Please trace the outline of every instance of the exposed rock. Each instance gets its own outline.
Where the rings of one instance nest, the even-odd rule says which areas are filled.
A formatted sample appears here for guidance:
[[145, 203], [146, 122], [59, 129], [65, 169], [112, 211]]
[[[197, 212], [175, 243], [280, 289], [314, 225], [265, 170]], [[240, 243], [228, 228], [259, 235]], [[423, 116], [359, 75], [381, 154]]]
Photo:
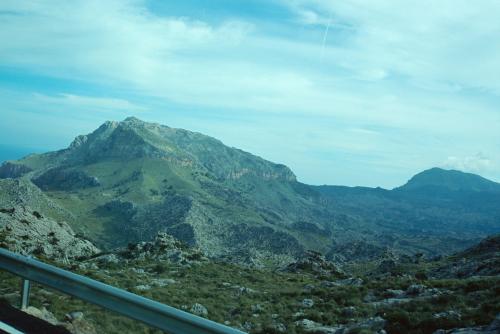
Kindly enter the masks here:
[[344, 328], [343, 326], [335, 327], [330, 327], [320, 324], [308, 319], [301, 319], [303, 320], [296, 321], [294, 324], [305, 332], [317, 334], [341, 334]]
[[135, 268], [131, 267], [133, 268], [129, 269], [137, 274], [142, 275], [146, 274], [145, 270], [141, 268]]
[[135, 244], [130, 244], [127, 249], [118, 252], [118, 255], [127, 259], [150, 259], [165, 260], [170, 262], [188, 265], [189, 264], [203, 262], [208, 260], [200, 250], [196, 248], [190, 247], [172, 236], [164, 232], [159, 232], [152, 242], [142, 242]]
[[305, 315], [305, 313], [301, 311], [295, 313], [291, 316], [295, 319], [298, 319], [304, 317]]
[[63, 326], [67, 328], [72, 334], [97, 334], [97, 332], [94, 326], [89, 322], [83, 319], [74, 319], [72, 322], [68, 323], [63, 323]]
[[66, 315], [66, 322], [62, 322], [58, 321], [56, 317], [44, 307], [40, 309], [31, 306], [24, 310], [24, 311], [29, 314], [46, 321], [51, 324], [64, 327], [73, 334], [97, 334], [94, 326], [89, 322], [85, 320], [82, 312], [78, 311], [72, 312]]
[[65, 315], [66, 320], [70, 321], [71, 322], [76, 320], [80, 320], [83, 319], [84, 315], [83, 312], [79, 311], [74, 311]]
[[360, 278], [359, 278], [352, 277], [344, 279], [335, 281], [334, 283], [333, 281], [334, 286], [354, 286], [358, 287], [363, 285], [364, 281]]
[[255, 304], [251, 306], [251, 309], [253, 313], [259, 313], [263, 311], [264, 310], [262, 306], [263, 305], [257, 304]]
[[60, 323], [59, 322], [55, 316], [44, 307], [40, 309], [36, 308], [32, 306], [30, 306], [23, 310], [25, 311], [25, 312], [38, 318], [44, 320], [49, 323], [53, 325], [57, 325]]
[[305, 332], [317, 334], [339, 334], [358, 333], [361, 331], [367, 331], [371, 333], [384, 333], [384, 327], [386, 323], [386, 320], [380, 317], [373, 317], [352, 325], [326, 326], [320, 324], [308, 319], [303, 319], [295, 322], [295, 325], [300, 328]]
[[43, 256], [54, 260], [66, 262], [73, 259], [84, 257], [88, 257], [98, 253], [100, 251], [89, 241], [76, 236], [70, 226], [64, 222], [56, 222], [49, 218], [43, 217], [38, 213], [28, 207], [19, 206], [14, 208], [0, 210], [0, 245], [12, 251], [25, 255]]
[[44, 216], [57, 217], [56, 221], [63, 220], [70, 221], [75, 218], [70, 212], [64, 209], [49, 198], [36, 186], [31, 182], [23, 178], [17, 179], [0, 179], [0, 209], [10, 210], [14, 208], [25, 207], [33, 210]]
[[155, 279], [151, 280], [151, 284], [156, 286], [159, 287], [164, 287], [171, 284], [175, 284], [177, 282], [173, 279], [165, 278], [163, 279]]
[[306, 308], [310, 308], [313, 307], [314, 303], [315, 302], [311, 299], [303, 299], [301, 303], [302, 306]]
[[444, 319], [457, 320], [457, 321], [461, 320], [461, 314], [458, 312], [453, 310], [449, 310], [449, 311], [440, 312], [435, 314], [433, 314], [433, 318], [438, 319]]
[[192, 305], [190, 309], [190, 312], [196, 315], [204, 317], [208, 316], [208, 311], [206, 307], [201, 304], [197, 303], [196, 303]]
[[115, 255], [117, 254], [104, 254], [94, 258], [93, 261], [94, 261], [102, 265], [116, 264], [120, 263], [120, 259]]
[[401, 290], [387, 289], [384, 294], [386, 298], [404, 298], [406, 295], [405, 291]]
[[250, 288], [246, 287], [238, 286], [236, 285], [232, 287], [235, 288], [238, 294], [239, 295], [248, 294], [252, 294], [258, 292]]
[[386, 299], [382, 299], [384, 300], [370, 302], [370, 305], [376, 308], [390, 306], [401, 304], [408, 303], [414, 300], [413, 298], [388, 298]]
[[408, 287], [406, 291], [406, 294], [410, 296], [415, 296], [420, 295], [424, 292], [426, 291], [426, 286], [419, 284], [413, 284]]
[[284, 270], [290, 272], [304, 272], [311, 273], [315, 275], [344, 277], [345, 275], [344, 271], [339, 268], [338, 266], [331, 262], [326, 260], [324, 256], [321, 253], [309, 250], [310, 251], [305, 252], [301, 258], [295, 262], [288, 265]]

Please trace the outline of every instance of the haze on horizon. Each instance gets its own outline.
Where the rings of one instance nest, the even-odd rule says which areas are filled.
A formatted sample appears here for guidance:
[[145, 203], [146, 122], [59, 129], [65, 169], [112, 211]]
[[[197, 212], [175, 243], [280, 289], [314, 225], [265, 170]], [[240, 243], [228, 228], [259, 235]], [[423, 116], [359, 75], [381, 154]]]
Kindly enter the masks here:
[[496, 181], [500, 181], [500, 82], [497, 77], [500, 67], [500, 43], [499, 2], [441, 1], [341, 1], [304, 0], [288, 1], [186, 1], [175, 3], [141, 0], [40, 1], [24, 2], [6, 0], [0, 3], [0, 156], [33, 149], [39, 152], [63, 148], [77, 135], [91, 132], [106, 120], [120, 120], [132, 115], [144, 120], [200, 132], [217, 138], [227, 144], [289, 166], [302, 182], [313, 184], [335, 184], [392, 187], [401, 185], [415, 173], [436, 166], [476, 173]]

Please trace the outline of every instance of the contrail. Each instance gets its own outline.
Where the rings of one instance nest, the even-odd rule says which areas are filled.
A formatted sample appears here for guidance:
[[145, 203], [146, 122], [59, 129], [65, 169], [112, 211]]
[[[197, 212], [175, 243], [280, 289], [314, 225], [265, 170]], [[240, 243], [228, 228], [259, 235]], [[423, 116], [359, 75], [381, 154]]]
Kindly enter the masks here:
[[331, 23], [332, 19], [332, 16], [330, 15], [324, 34], [322, 43], [321, 58], [321, 62], [323, 59], [324, 54], [327, 38], [327, 37]]

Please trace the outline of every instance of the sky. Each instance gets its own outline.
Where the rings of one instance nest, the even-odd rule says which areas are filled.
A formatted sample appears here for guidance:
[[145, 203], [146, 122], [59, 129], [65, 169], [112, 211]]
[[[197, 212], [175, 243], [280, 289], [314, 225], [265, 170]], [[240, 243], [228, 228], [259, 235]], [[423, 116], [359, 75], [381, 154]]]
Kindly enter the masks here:
[[403, 184], [414, 174], [434, 166], [476, 173], [500, 182], [500, 38], [500, 1], [436, 0], [344, 0], [250, 0], [246, 1], [70, 0], [31, 1], [1, 0], [0, 8], [0, 160], [16, 158], [30, 152], [42, 152], [67, 147], [75, 136], [91, 132], [106, 120], [122, 120], [128, 116], [203, 133], [220, 139], [227, 145], [243, 149], [272, 161], [288, 165], [302, 182], [313, 184], [330, 184], [393, 187]]

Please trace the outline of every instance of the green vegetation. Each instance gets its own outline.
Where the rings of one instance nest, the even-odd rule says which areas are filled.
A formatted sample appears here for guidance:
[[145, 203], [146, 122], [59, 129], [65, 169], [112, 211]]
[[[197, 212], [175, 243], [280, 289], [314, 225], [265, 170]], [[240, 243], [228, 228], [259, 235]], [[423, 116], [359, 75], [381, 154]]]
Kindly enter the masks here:
[[[221, 323], [225, 322], [236, 327], [244, 328], [252, 333], [274, 333], [275, 323], [283, 323], [287, 328], [287, 333], [301, 333], [301, 329], [294, 325], [296, 320], [307, 319], [326, 325], [352, 324], [373, 316], [381, 316], [387, 320], [385, 329], [390, 333], [431, 333], [437, 329], [484, 325], [491, 322], [500, 308], [500, 277], [490, 277], [461, 279], [417, 280], [411, 275], [395, 276], [381, 276], [376, 279], [361, 277], [367, 282], [359, 286], [325, 284], [338, 279], [334, 277], [318, 277], [305, 273], [288, 273], [242, 267], [225, 263], [205, 263], [186, 267], [166, 262], [144, 261], [131, 261], [126, 266], [111, 264], [98, 270], [80, 269], [76, 266], [67, 269], [187, 311], [195, 303], [200, 303], [208, 309], [208, 318]], [[64, 296], [44, 288], [37, 287], [33, 290], [32, 305], [39, 307], [44, 306], [59, 319], [64, 319], [65, 314], [72, 311], [83, 311], [86, 317], [101, 333], [118, 333], [133, 327], [133, 333], [154, 333], [154, 331], [114, 314], [102, 315], [102, 310], [70, 297]], [[382, 306], [377, 306], [366, 299], [366, 295], [374, 295], [377, 300], [384, 300], [387, 290], [405, 290], [413, 284], [422, 284], [430, 289], [435, 288], [441, 292], [427, 297], [419, 297], [407, 303]], [[4, 296], [18, 288], [20, 280], [1, 272], [0, 288]], [[137, 287], [155, 279], [172, 279], [176, 282], [162, 287], [152, 284], [150, 289], [143, 291]], [[434, 315], [451, 310], [461, 316], [439, 318]], [[308, 309], [301, 304], [304, 299], [312, 299], [315, 304]]]

